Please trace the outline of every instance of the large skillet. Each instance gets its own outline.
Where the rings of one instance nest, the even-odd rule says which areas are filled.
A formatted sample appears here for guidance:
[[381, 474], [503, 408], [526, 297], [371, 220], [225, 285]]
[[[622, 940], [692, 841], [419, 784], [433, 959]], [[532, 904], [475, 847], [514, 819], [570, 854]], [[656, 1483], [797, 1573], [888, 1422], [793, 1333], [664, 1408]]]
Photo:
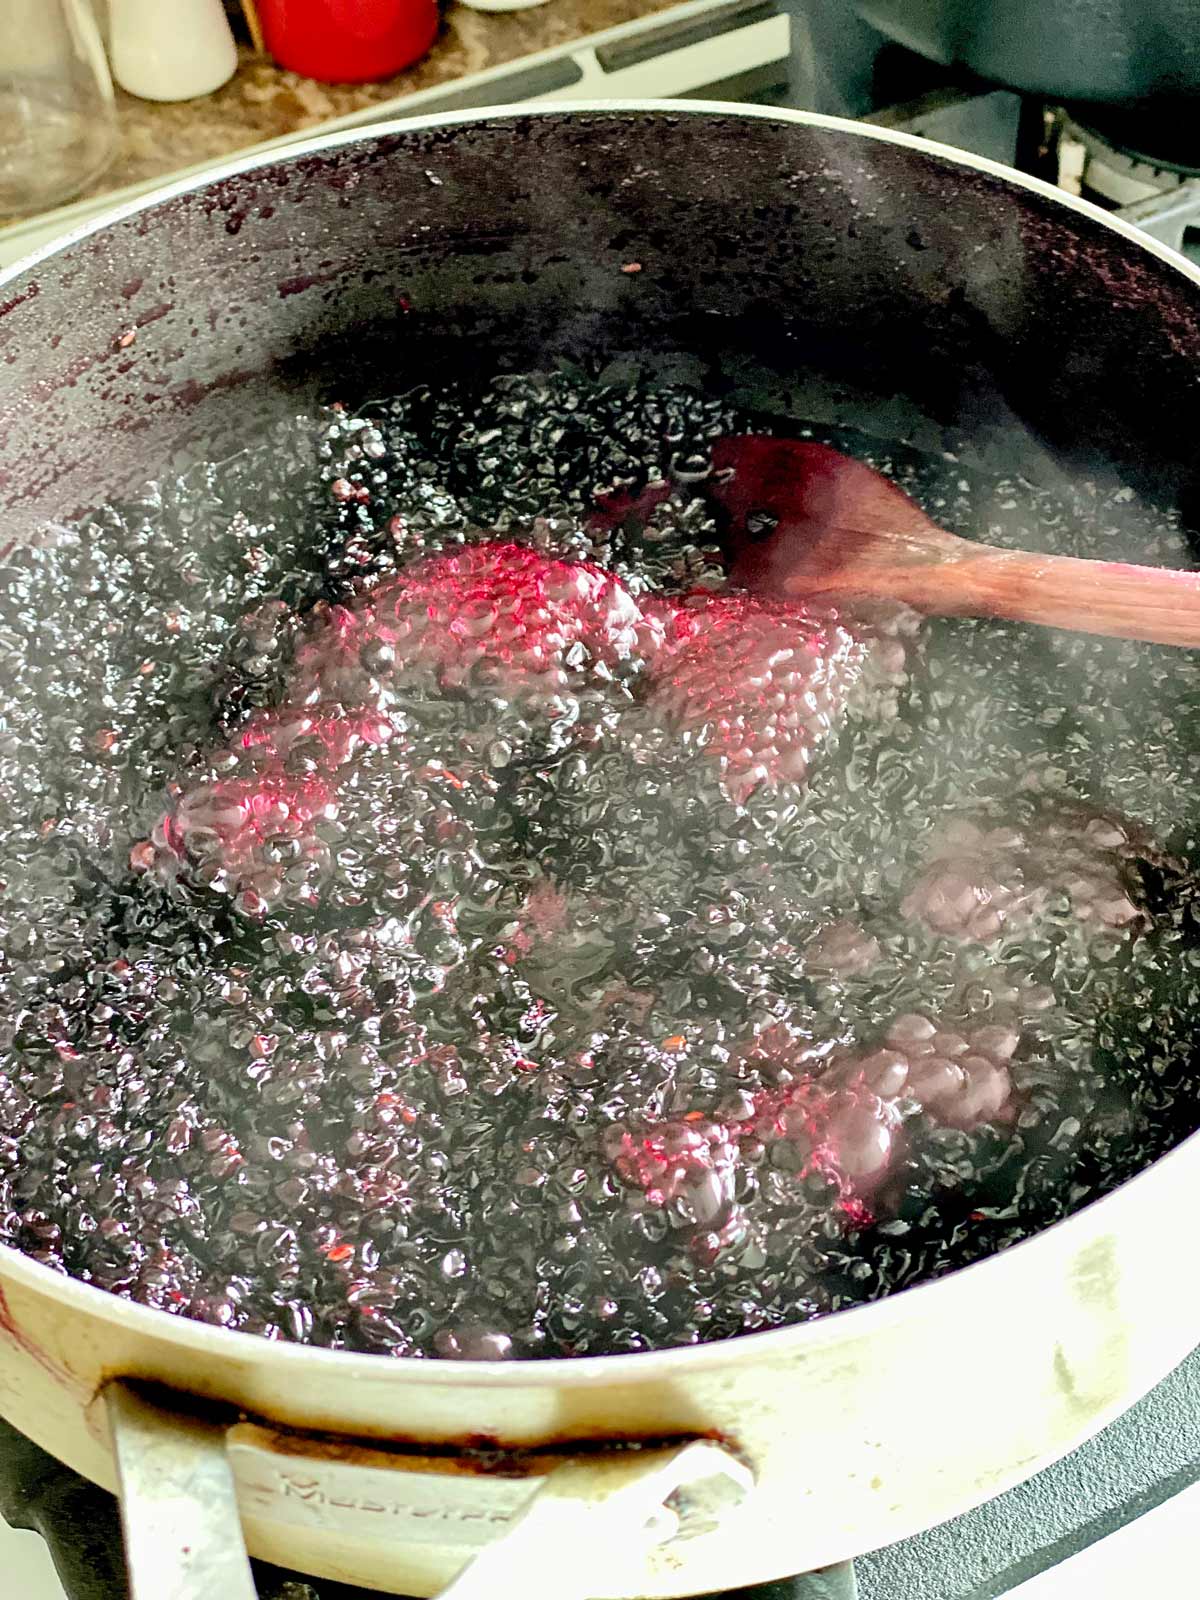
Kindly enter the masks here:
[[[8, 537], [139, 485], [182, 451], [219, 451], [301, 400], [393, 391], [432, 362], [528, 365], [563, 357], [681, 352], [683, 369], [800, 413], [959, 450], [980, 466], [1120, 478], [1188, 517], [1200, 434], [1200, 273], [1124, 225], [1023, 176], [910, 138], [817, 117], [689, 103], [488, 114], [307, 142], [286, 158], [227, 167], [205, 185], [166, 190], [0, 278], [0, 497]], [[248, 1594], [226, 1463], [231, 1461], [250, 1550], [287, 1566], [395, 1591], [431, 1593], [496, 1536], [491, 1592], [517, 1592], [520, 1543], [532, 1544], [545, 1594], [673, 1595], [764, 1581], [861, 1552], [967, 1509], [1071, 1448], [1150, 1387], [1200, 1338], [1200, 1275], [1191, 1266], [1200, 1145], [1194, 1137], [1122, 1189], [1031, 1241], [933, 1284], [823, 1321], [698, 1349], [518, 1365], [404, 1361], [273, 1344], [127, 1304], [0, 1249], [0, 1413], [75, 1469], [112, 1487], [117, 1436], [134, 1570], [155, 1573], [140, 1594]], [[647, 1536], [636, 1531], [677, 1482], [684, 1487]], [[518, 1525], [513, 1514], [543, 1481], [536, 1514]], [[655, 1441], [656, 1451], [619, 1451], [623, 1441]], [[150, 1398], [113, 1380], [158, 1384]], [[192, 1396], [182, 1416], [162, 1391]], [[574, 1588], [552, 1562], [567, 1555]], [[721, 1444], [679, 1452], [698, 1436]]]

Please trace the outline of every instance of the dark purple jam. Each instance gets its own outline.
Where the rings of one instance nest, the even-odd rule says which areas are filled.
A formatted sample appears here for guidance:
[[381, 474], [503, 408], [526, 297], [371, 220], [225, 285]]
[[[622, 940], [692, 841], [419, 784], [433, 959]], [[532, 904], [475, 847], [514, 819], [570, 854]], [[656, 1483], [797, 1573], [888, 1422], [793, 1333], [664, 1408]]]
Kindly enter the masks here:
[[[492, 1359], [641, 1350], [792, 1323], [938, 1275], [1028, 1235], [1112, 1188], [1200, 1123], [1194, 1019], [1200, 1008], [1200, 654], [983, 622], [815, 611], [727, 588], [707, 478], [713, 441], [763, 423], [689, 388], [601, 385], [559, 374], [415, 391], [354, 416], [334, 407], [2, 557], [0, 594], [0, 1238], [47, 1265], [171, 1313], [278, 1338], [384, 1353]], [[837, 439], [900, 481], [943, 526], [1013, 546], [1186, 565], [1182, 535], [1126, 492], [982, 479], [955, 462]]]

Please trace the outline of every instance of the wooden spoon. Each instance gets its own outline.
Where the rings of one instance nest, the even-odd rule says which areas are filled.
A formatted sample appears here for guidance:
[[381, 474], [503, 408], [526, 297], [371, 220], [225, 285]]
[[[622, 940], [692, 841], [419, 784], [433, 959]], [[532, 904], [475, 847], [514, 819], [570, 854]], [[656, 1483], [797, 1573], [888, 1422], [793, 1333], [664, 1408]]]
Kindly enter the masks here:
[[940, 528], [894, 483], [870, 467], [822, 443], [748, 435], [723, 438], [713, 447], [714, 473], [706, 488], [728, 515], [733, 578], [760, 592], [787, 596], [900, 601], [928, 614], [997, 617], [1083, 632], [1182, 646], [1200, 647], [1200, 573], [1004, 550], [959, 538]]

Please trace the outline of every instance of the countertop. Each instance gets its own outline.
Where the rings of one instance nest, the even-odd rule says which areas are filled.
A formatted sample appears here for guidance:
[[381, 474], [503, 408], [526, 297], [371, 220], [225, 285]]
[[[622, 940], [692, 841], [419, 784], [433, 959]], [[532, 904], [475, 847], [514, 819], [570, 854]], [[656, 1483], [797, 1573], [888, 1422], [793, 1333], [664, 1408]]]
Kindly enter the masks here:
[[671, 9], [679, 0], [549, 0], [549, 4], [522, 12], [488, 14], [455, 4], [447, 8], [438, 40], [425, 58], [394, 78], [373, 84], [329, 85], [298, 77], [244, 46], [240, 49], [240, 68], [232, 80], [213, 95], [186, 102], [163, 104], [140, 100], [118, 90], [119, 148], [115, 162], [80, 198], [103, 195], [137, 183], [159, 179], [202, 162], [222, 160], [258, 143], [295, 133], [402, 96], [451, 84], [457, 79], [549, 49], [569, 45], [597, 32]]

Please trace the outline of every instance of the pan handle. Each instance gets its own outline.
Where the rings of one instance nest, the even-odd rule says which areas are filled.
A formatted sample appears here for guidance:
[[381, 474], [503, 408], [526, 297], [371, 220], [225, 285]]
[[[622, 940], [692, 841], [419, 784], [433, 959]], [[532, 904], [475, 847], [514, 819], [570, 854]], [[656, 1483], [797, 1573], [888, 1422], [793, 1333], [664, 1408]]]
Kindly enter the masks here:
[[189, 1417], [175, 1415], [121, 1381], [108, 1384], [103, 1394], [115, 1453], [131, 1600], [202, 1600], [213, 1595], [225, 1600], [256, 1600], [256, 1592], [240, 1524], [234, 1480], [225, 1445], [225, 1428]]
[[[495, 1600], [495, 1595], [521, 1594], [524, 1600], [587, 1600], [598, 1594], [636, 1592], [647, 1555], [654, 1548], [723, 1516], [746, 1499], [754, 1483], [750, 1469], [722, 1444], [701, 1437], [668, 1446], [604, 1450], [566, 1458], [546, 1472], [497, 1537], [477, 1552], [442, 1593], [442, 1600]], [[255, 1589], [242, 1529], [229, 1441], [246, 1432], [172, 1410], [127, 1382], [108, 1384], [103, 1398], [115, 1453], [132, 1600], [254, 1600]]]
[[609, 1456], [601, 1465], [594, 1460], [565, 1463], [550, 1473], [506, 1534], [482, 1550], [443, 1592], [440, 1600], [494, 1600], [497, 1595], [521, 1595], [524, 1600], [591, 1600], [592, 1596], [629, 1590], [650, 1551], [677, 1534], [687, 1501], [716, 1498], [726, 1504], [742, 1499], [753, 1485], [748, 1469], [720, 1445], [708, 1440], [696, 1440], [664, 1450], [629, 1451]]

